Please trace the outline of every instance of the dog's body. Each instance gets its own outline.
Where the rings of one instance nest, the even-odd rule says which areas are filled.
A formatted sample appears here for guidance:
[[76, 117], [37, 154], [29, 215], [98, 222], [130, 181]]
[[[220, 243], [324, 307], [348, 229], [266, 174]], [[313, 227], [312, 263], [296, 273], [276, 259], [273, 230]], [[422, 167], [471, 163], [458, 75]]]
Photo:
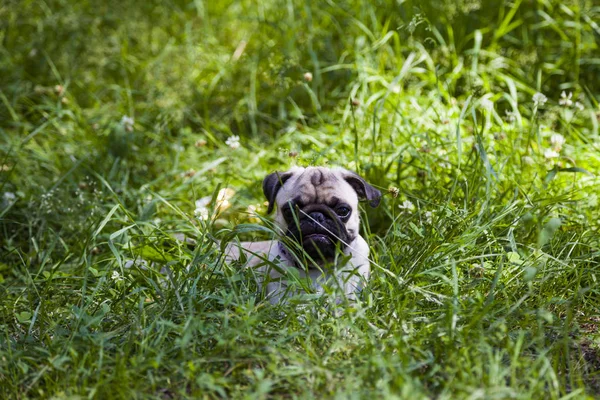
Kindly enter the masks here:
[[[285, 173], [276, 172], [267, 176], [263, 182], [263, 190], [269, 202], [269, 212], [277, 205], [275, 221], [281, 232], [279, 240], [255, 242], [243, 242], [238, 245], [228, 245], [227, 254], [228, 260], [239, 260], [243, 254], [248, 260], [247, 266], [256, 268], [259, 275], [259, 284], [264, 285], [265, 293], [272, 303], [277, 303], [286, 295], [308, 291], [320, 294], [329, 289], [341, 291], [347, 299], [353, 300], [357, 291], [370, 276], [369, 246], [359, 234], [359, 223], [358, 200], [368, 200], [373, 207], [378, 205], [381, 193], [355, 174], [340, 168], [330, 169], [322, 167], [294, 168]], [[290, 282], [296, 281], [296, 286]]]
[[[360, 236], [351, 245], [353, 250], [348, 249], [343, 252], [350, 258], [345, 265], [325, 270], [317, 267], [307, 268], [299, 268], [294, 256], [290, 256], [289, 252], [282, 248], [281, 242], [274, 240], [255, 242], [241, 242], [239, 248], [236, 244], [228, 248], [228, 259], [237, 261], [240, 257], [240, 246], [248, 260], [247, 267], [257, 267], [258, 280], [261, 285], [265, 283], [265, 294], [271, 303], [275, 304], [280, 302], [283, 297], [298, 293], [305, 290], [289, 290], [290, 278], [286, 276], [289, 268], [297, 269], [297, 279], [310, 284], [310, 289], [316, 294], [323, 294], [325, 287], [340, 289], [348, 300], [354, 300], [356, 294], [370, 275], [370, 266], [368, 258], [369, 248], [364, 239]], [[275, 264], [278, 268], [273, 268]]]

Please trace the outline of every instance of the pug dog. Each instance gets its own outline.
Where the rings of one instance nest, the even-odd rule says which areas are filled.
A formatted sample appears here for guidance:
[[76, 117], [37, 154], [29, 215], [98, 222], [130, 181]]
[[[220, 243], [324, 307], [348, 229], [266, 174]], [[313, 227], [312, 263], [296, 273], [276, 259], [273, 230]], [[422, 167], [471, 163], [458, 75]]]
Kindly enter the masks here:
[[267, 241], [232, 243], [226, 249], [227, 259], [231, 261], [245, 259], [248, 267], [254, 267], [258, 274], [259, 285], [271, 303], [276, 304], [287, 296], [304, 292], [319, 294], [338, 289], [347, 300], [353, 301], [370, 275], [369, 246], [359, 233], [360, 222], [358, 205], [360, 200], [366, 200], [371, 207], [378, 207], [381, 197], [381, 192], [369, 184], [360, 176], [342, 168], [310, 167], [294, 167], [288, 171], [271, 173], [263, 181], [263, 192], [268, 201], [268, 214], [276, 207], [275, 224], [279, 239]]

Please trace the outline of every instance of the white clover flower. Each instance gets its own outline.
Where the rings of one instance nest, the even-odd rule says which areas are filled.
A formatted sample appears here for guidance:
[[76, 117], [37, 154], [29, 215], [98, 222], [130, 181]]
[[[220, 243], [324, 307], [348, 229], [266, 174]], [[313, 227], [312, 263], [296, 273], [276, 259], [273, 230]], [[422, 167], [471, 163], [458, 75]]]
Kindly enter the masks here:
[[544, 105], [547, 102], [548, 98], [543, 94], [539, 92], [538, 92], [533, 95], [532, 99], [536, 107], [540, 107]]
[[172, 147], [176, 152], [180, 153], [185, 151], [185, 147], [179, 144], [173, 144]]
[[430, 211], [426, 211], [424, 215], [425, 217], [426, 222], [429, 224], [433, 223], [432, 222], [433, 213]]
[[124, 266], [124, 268], [129, 269], [133, 267], [139, 267], [139, 268], [144, 270], [148, 269], [149, 265], [147, 261], [143, 259], [138, 258], [134, 260], [129, 260], [125, 261]]
[[517, 116], [517, 114], [513, 111], [511, 111], [505, 110], [505, 116], [506, 120], [510, 122], [514, 122], [516, 120]]
[[135, 122], [133, 118], [126, 115], [124, 115], [121, 119], [120, 123], [126, 130], [130, 132], [133, 130], [133, 126]]
[[208, 204], [209, 206], [211, 200], [211, 196], [207, 196], [202, 198], [195, 201], [195, 205], [196, 207], [194, 213], [196, 217], [202, 220], [207, 220], [209, 217], [210, 212], [209, 214]]
[[544, 157], [547, 159], [557, 158], [560, 157], [560, 154], [554, 150], [552, 149], [546, 149], [546, 150], [544, 153]]
[[211, 198], [210, 196], [206, 196], [208, 197], [204, 197], [195, 201], [195, 204], [196, 208], [205, 208], [210, 204]]
[[558, 152], [561, 150], [566, 141], [563, 135], [562, 135], [558, 133], [555, 133], [551, 135], [550, 140], [554, 150]]
[[442, 161], [438, 164], [440, 168], [445, 169], [451, 169], [451, 164], [449, 162], [445, 161]]
[[399, 94], [401, 91], [401, 87], [399, 84], [395, 83], [396, 84], [391, 84], [388, 89], [391, 92], [395, 94]]
[[115, 270], [112, 274], [111, 279], [115, 281], [115, 282], [119, 282], [123, 280], [123, 277], [120, 276], [119, 272]]
[[12, 192], [6, 192], [3, 194], [3, 198], [5, 202], [9, 204], [14, 202], [16, 199], [16, 195]]
[[406, 200], [401, 204], [398, 207], [407, 211], [411, 212], [415, 210], [415, 206], [410, 200]]
[[197, 218], [201, 220], [208, 220], [210, 215], [209, 214], [209, 209], [205, 207], [204, 208], [198, 207], [194, 210], [194, 214], [196, 217]]
[[568, 96], [565, 91], [562, 91], [561, 95], [561, 99], [559, 100], [559, 104], [568, 107], [572, 105], [573, 103], [571, 99], [572, 97], [572, 92], [570, 92], [569, 91]]
[[236, 149], [240, 147], [240, 139], [238, 135], [232, 135], [225, 141], [226, 145], [233, 149]]

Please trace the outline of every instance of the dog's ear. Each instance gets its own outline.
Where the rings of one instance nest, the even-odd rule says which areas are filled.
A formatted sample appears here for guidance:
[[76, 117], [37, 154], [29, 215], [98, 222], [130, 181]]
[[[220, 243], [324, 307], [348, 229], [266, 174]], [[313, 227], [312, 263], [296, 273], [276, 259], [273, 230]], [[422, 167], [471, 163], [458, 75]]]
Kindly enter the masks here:
[[265, 177], [262, 184], [263, 192], [265, 196], [268, 201], [268, 206], [267, 213], [270, 214], [274, 208], [276, 195], [283, 185], [293, 174], [292, 172], [288, 172], [284, 173], [280, 172], [274, 172]]
[[367, 200], [370, 206], [374, 208], [378, 206], [380, 202], [382, 196], [381, 192], [366, 182], [363, 178], [356, 174], [350, 171], [346, 171], [344, 178], [352, 187], [356, 192], [358, 196], [359, 200]]

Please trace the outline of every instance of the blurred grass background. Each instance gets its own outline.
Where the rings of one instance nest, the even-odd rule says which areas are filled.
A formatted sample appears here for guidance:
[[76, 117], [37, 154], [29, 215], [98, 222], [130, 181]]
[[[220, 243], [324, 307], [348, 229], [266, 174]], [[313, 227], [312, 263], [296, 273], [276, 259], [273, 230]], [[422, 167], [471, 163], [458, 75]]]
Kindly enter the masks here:
[[[7, 398], [84, 396], [106, 398], [157, 397], [362, 397], [373, 393], [387, 397], [555, 398], [595, 396], [600, 392], [598, 377], [598, 200], [600, 92], [600, 6], [593, 1], [518, 0], [513, 2], [457, 1], [147, 1], [8, 1], [0, 5], [0, 270], [1, 287], [0, 388]], [[331, 318], [319, 300], [312, 307], [268, 306], [257, 297], [249, 274], [223, 262], [212, 238], [265, 236], [256, 229], [234, 229], [238, 223], [257, 223], [251, 211], [265, 212], [259, 183], [269, 171], [307, 164], [343, 166], [359, 172], [388, 193], [379, 209], [369, 211], [365, 231], [377, 266], [363, 304], [340, 318]], [[206, 222], [194, 214], [195, 202], [227, 187], [235, 190], [228, 207]], [[190, 247], [172, 238], [184, 232], [199, 243]]]

